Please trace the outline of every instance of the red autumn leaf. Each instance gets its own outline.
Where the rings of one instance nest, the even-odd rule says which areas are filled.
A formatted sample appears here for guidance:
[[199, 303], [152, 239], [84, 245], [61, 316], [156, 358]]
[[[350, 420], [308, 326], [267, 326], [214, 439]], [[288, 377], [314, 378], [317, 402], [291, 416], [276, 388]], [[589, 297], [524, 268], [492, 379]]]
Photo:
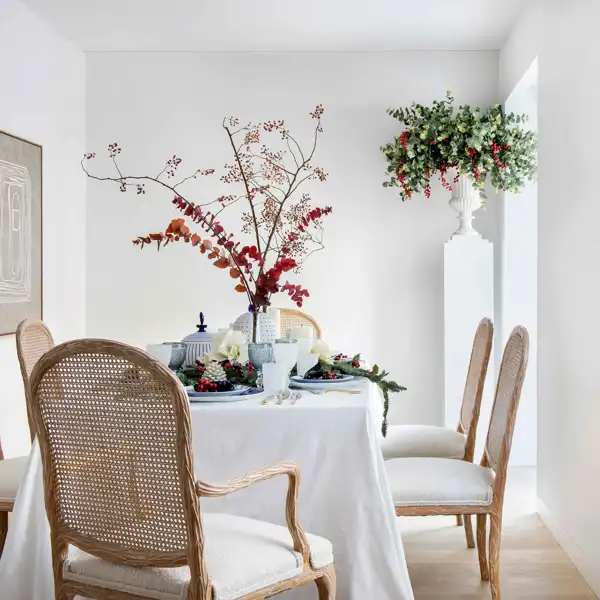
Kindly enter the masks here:
[[200, 243], [201, 239], [200, 235], [196, 233], [191, 236], [191, 240], [192, 246], [196, 246]]
[[164, 234], [162, 233], [152, 233], [148, 235], [151, 240], [162, 240], [164, 236]]
[[202, 246], [206, 249], [208, 250], [212, 248], [213, 244], [212, 244], [211, 240], [206, 239], [202, 242]]
[[229, 261], [228, 259], [224, 257], [219, 257], [213, 264], [219, 268], [227, 268], [229, 265]]
[[236, 268], [231, 268], [229, 272], [231, 277], [235, 279], [239, 278], [241, 274], [239, 270]]
[[235, 290], [238, 292], [245, 292], [246, 290], [245, 286], [241, 284], [239, 284], [235, 286]]

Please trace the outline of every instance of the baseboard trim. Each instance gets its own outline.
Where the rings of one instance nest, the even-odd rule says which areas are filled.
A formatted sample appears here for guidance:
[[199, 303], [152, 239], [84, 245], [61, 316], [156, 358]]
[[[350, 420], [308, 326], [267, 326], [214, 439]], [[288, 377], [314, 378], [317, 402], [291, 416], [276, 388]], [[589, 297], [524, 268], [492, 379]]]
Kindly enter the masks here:
[[561, 525], [548, 509], [544, 502], [538, 497], [536, 500], [536, 506], [537, 512], [543, 522], [553, 535], [560, 545], [565, 551], [575, 566], [592, 589], [597, 596], [600, 597], [600, 574], [598, 570], [598, 564], [594, 562], [593, 557], [586, 556], [569, 532]]

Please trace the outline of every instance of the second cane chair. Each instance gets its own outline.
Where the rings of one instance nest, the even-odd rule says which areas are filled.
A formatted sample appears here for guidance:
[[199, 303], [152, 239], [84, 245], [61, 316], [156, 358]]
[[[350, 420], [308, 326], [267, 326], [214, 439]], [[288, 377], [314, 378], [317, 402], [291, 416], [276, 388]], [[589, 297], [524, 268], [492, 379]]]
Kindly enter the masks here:
[[47, 326], [41, 321], [28, 319], [21, 322], [18, 327], [16, 333], [16, 339], [17, 353], [24, 386], [26, 399], [27, 415], [31, 438], [33, 441], [34, 435], [34, 428], [31, 415], [29, 392], [29, 380], [34, 367], [40, 358], [47, 352], [55, 346], [55, 344], [51, 333]]
[[[51, 334], [44, 324], [39, 321], [25, 320], [19, 324], [16, 334], [16, 340], [17, 352], [24, 384], [26, 403], [27, 417], [31, 439], [33, 439], [33, 427], [31, 417], [28, 389], [29, 377], [37, 360], [54, 345]], [[28, 456], [5, 459], [2, 448], [0, 443], [0, 557], [3, 550], [8, 530], [8, 515], [13, 509], [19, 486], [24, 476], [28, 461]]]
[[[480, 322], [475, 333], [459, 417], [457, 430], [429, 425], [398, 425], [390, 427], [386, 438], [382, 440], [382, 450], [385, 460], [413, 457], [431, 457], [457, 459], [473, 463], [476, 440], [476, 436], [485, 381], [491, 352], [493, 337], [493, 322], [485, 317]], [[464, 521], [467, 546], [474, 549], [475, 543], [470, 516], [457, 517], [458, 525]]]
[[[481, 579], [491, 583], [492, 600], [501, 600], [499, 571], [502, 513], [508, 465], [517, 410], [527, 366], [529, 347], [529, 337], [526, 329], [519, 326], [513, 330], [504, 349], [484, 452], [480, 465], [444, 458], [404, 458], [387, 461], [386, 466], [397, 516], [454, 515], [458, 514], [477, 515], [477, 541]], [[489, 548], [489, 561], [487, 557], [486, 521], [489, 515], [490, 521]]]
[[[116, 342], [101, 340], [78, 340], [57, 346], [40, 359], [31, 376], [32, 413], [42, 457], [46, 509], [50, 526], [56, 600], [72, 600], [75, 595], [104, 600], [260, 600], [305, 584], [316, 583], [320, 600], [335, 600], [335, 577], [331, 542], [303, 532], [298, 519], [299, 470], [292, 462], [263, 468], [220, 485], [195, 480], [189, 405], [185, 390], [170, 370], [142, 351]], [[288, 476], [289, 484], [285, 508], [287, 528], [252, 519], [200, 511], [200, 498], [225, 496], [278, 475]]]
[[280, 335], [285, 338], [287, 334], [287, 330], [291, 327], [303, 325], [312, 327], [314, 331], [314, 337], [320, 339], [322, 335], [322, 331], [319, 325], [315, 319], [309, 315], [301, 311], [295, 309], [279, 308], [280, 316]]

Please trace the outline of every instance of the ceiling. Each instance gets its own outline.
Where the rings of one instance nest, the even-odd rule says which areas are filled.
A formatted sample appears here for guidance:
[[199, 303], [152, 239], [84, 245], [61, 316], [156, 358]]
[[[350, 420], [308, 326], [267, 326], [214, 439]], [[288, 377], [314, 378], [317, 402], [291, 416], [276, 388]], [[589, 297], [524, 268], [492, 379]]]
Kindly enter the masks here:
[[250, 51], [341, 51], [446, 50], [496, 50], [501, 48], [519, 11], [527, 0], [22, 0], [79, 47], [87, 51], [136, 50]]

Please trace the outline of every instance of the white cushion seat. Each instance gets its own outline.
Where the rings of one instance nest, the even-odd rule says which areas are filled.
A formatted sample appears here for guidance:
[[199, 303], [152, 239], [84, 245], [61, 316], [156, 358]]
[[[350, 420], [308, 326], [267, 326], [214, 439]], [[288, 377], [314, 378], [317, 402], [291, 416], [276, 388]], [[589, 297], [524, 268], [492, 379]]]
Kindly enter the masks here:
[[486, 506], [492, 503], [492, 485], [494, 481], [494, 474], [492, 470], [466, 461], [437, 458], [403, 458], [390, 460], [385, 463], [395, 507], [422, 506]]
[[389, 428], [386, 438], [382, 439], [381, 448], [385, 460], [396, 458], [419, 457], [433, 457], [459, 459], [464, 457], [465, 450], [466, 436], [454, 430], [430, 425], [396, 425]]
[[0, 502], [13, 502], [15, 501], [19, 485], [25, 473], [28, 461], [28, 456], [0, 460]]
[[[297, 576], [304, 570], [302, 556], [294, 551], [291, 537], [288, 528], [252, 519], [225, 514], [203, 513], [202, 520], [205, 542], [204, 557], [213, 588], [215, 600], [234, 600], [260, 589]], [[63, 577], [68, 580], [138, 595], [159, 600], [186, 600], [190, 576], [189, 567], [167, 568], [140, 568], [117, 564], [100, 559], [71, 546], [63, 568]], [[333, 563], [333, 552], [331, 543], [323, 538], [307, 534], [311, 555], [311, 563], [314, 568], [323, 568]]]

